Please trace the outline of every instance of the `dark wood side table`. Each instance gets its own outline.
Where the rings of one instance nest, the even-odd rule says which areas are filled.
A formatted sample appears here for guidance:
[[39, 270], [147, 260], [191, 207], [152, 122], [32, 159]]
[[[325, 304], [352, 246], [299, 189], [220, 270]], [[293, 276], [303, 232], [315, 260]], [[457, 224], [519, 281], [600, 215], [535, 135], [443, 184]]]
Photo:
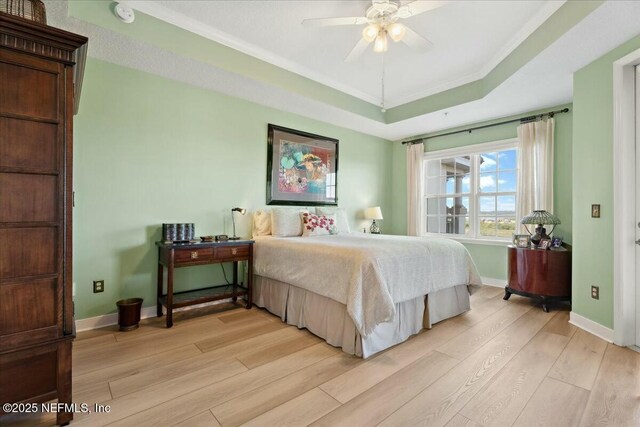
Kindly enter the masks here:
[[508, 300], [511, 294], [515, 294], [538, 299], [542, 301], [543, 311], [548, 312], [547, 301], [552, 300], [566, 300], [571, 301], [571, 253], [570, 246], [556, 248], [549, 250], [522, 248], [508, 246], [508, 285], [505, 289], [504, 300]]
[[[169, 328], [173, 326], [173, 309], [218, 300], [230, 298], [235, 302], [238, 296], [246, 295], [246, 308], [250, 309], [252, 305], [253, 253], [253, 240], [236, 240], [224, 242], [170, 243], [156, 242], [158, 249], [157, 309], [157, 317], [163, 316], [162, 305], [167, 308], [166, 326]], [[231, 284], [216, 285], [183, 292], [174, 292], [174, 269], [189, 266], [213, 264], [233, 261], [233, 280]], [[238, 282], [238, 261], [248, 261], [248, 281], [246, 287], [240, 286]], [[167, 290], [164, 294], [164, 267], [167, 267]]]

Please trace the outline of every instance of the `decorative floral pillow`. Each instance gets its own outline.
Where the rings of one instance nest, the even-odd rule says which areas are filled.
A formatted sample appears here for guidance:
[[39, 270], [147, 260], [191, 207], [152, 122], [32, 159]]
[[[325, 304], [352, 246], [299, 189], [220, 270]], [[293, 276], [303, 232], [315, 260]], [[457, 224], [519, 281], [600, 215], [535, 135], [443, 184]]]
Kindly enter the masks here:
[[349, 222], [347, 215], [344, 209], [338, 208], [334, 208], [316, 207], [316, 214], [329, 216], [330, 215], [335, 215], [337, 229], [339, 233], [350, 233], [350, 229]]
[[322, 235], [337, 234], [335, 215], [318, 215], [305, 212], [300, 214], [302, 222], [303, 237], [315, 236]]

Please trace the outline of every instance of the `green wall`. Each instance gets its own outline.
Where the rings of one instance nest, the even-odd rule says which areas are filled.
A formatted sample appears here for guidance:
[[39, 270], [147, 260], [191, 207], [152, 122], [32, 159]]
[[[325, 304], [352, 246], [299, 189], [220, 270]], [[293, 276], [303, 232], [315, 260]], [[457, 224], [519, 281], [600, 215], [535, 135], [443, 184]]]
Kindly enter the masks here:
[[[571, 111], [555, 116], [556, 122], [554, 140], [554, 213], [560, 217], [562, 224], [556, 228], [554, 235], [563, 236], [566, 242], [572, 243], [572, 140], [572, 105], [569, 104], [526, 113], [515, 116], [474, 124], [479, 126], [568, 107]], [[428, 139], [425, 144], [425, 151], [433, 151], [513, 138], [517, 137], [517, 122], [474, 131], [470, 133], [466, 132], [448, 136]], [[407, 225], [406, 220], [406, 147], [398, 142], [393, 146], [393, 178], [392, 185], [394, 226], [392, 230], [394, 234], [406, 234]], [[502, 280], [507, 279], [506, 247], [482, 244], [465, 244], [474, 260], [482, 276]], [[450, 131], [472, 127], [468, 125]]]
[[[574, 97], [573, 180], [574, 185], [573, 210], [574, 214], [573, 279], [572, 293], [573, 303], [572, 310], [576, 313], [609, 328], [613, 328], [613, 127], [613, 62], [635, 50], [640, 48], [640, 36], [637, 36], [583, 68], [574, 74]], [[591, 204], [601, 204], [601, 218], [597, 219], [591, 218]], [[595, 300], [590, 298], [590, 289], [592, 285], [600, 286], [600, 300]]]
[[[143, 297], [145, 306], [154, 306], [157, 253], [154, 242], [160, 238], [160, 225], [164, 222], [195, 222], [197, 235], [231, 233], [230, 209], [236, 206], [255, 208], [265, 206], [267, 122], [340, 139], [338, 189], [339, 205], [347, 210], [353, 228], [360, 228], [366, 223], [361, 217], [363, 208], [379, 204], [386, 215], [381, 227], [393, 222], [390, 191], [392, 144], [388, 141], [330, 125], [95, 59], [88, 59], [80, 109], [74, 123], [74, 187], [75, 191], [74, 228], [74, 280], [76, 284], [75, 311], [78, 319], [116, 312], [116, 300], [136, 296]], [[176, 282], [181, 290], [224, 281], [219, 266], [200, 266], [176, 270]], [[92, 280], [105, 279], [105, 293], [92, 294]], [[248, 229], [246, 222], [239, 229]]]

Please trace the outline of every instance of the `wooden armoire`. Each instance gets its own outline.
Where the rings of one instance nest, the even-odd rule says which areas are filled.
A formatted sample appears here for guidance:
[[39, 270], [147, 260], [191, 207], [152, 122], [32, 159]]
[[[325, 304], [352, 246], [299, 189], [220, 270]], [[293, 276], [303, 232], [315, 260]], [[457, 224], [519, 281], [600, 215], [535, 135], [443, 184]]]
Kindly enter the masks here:
[[[76, 72], [84, 67], [87, 38], [0, 12], [0, 404], [24, 402], [45, 402], [57, 399], [59, 403], [72, 403], [71, 386], [71, 360], [72, 341], [75, 336], [72, 293], [72, 144], [74, 108], [81, 78]], [[57, 424], [67, 424], [74, 417], [72, 412], [57, 413]], [[7, 412], [0, 408], [0, 418]]]

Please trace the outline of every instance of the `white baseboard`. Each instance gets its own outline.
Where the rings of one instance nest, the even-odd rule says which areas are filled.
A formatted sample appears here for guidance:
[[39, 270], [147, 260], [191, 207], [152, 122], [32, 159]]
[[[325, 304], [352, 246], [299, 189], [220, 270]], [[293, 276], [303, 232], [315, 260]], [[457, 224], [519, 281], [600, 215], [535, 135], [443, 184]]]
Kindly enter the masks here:
[[577, 314], [571, 311], [570, 316], [569, 323], [586, 331], [608, 342], [613, 343], [613, 337], [614, 335], [613, 330], [603, 326], [591, 320]]
[[[111, 313], [109, 314], [76, 320], [76, 332], [81, 332], [113, 325], [118, 324], [118, 313]], [[229, 299], [221, 300], [174, 309], [173, 312], [185, 311], [211, 305], [219, 304], [231, 301], [230, 297]], [[141, 310], [141, 319], [156, 317], [156, 306], [144, 307]], [[163, 308], [163, 312], [166, 313], [166, 309]]]
[[483, 285], [484, 285], [503, 288], [507, 286], [507, 281], [505, 280], [488, 277], [481, 277], [481, 278]]
[[[109, 314], [76, 320], [76, 331], [79, 332], [110, 326], [118, 323], [118, 312]], [[156, 307], [143, 307], [141, 311], [141, 319], [152, 317], [156, 315]]]

